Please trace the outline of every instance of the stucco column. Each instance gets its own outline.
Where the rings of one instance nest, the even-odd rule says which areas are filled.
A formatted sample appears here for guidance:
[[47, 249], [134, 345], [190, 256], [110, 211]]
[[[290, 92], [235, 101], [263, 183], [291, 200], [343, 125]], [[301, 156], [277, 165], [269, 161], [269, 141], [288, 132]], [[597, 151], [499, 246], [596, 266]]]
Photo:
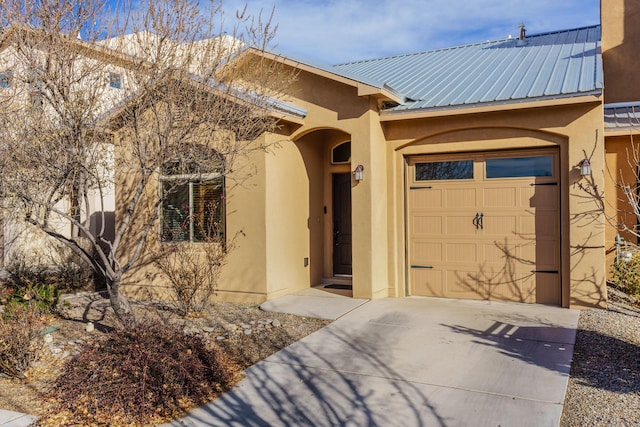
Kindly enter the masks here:
[[[607, 300], [605, 281], [606, 272], [605, 261], [605, 219], [603, 214], [604, 208], [604, 177], [605, 173], [602, 111], [599, 105], [584, 116], [585, 120], [572, 123], [568, 147], [568, 165], [569, 245], [565, 247], [565, 257], [569, 257], [571, 267], [564, 274], [565, 284], [563, 288], [563, 305], [575, 308], [598, 306], [604, 306]], [[591, 174], [583, 177], [580, 173], [580, 164], [586, 157], [590, 160]], [[566, 280], [570, 274], [568, 289]]]
[[372, 108], [360, 118], [361, 124], [352, 135], [351, 166], [353, 170], [359, 165], [364, 166], [364, 179], [358, 183], [353, 179], [352, 194], [352, 238], [353, 298], [383, 298], [388, 296], [388, 277], [387, 186], [388, 177], [386, 159], [385, 139], [379, 121], [379, 117], [372, 100]]

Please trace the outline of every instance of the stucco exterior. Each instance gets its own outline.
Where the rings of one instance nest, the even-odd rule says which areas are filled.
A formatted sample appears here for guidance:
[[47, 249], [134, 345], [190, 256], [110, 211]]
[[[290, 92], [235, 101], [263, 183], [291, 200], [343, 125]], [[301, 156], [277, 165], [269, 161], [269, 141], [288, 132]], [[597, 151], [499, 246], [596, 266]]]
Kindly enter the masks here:
[[[283, 133], [262, 136], [271, 148], [264, 152], [256, 152], [249, 161], [254, 171], [240, 186], [227, 182], [229, 236], [242, 230], [220, 278], [218, 299], [259, 302], [298, 291], [332, 279], [332, 222], [331, 174], [351, 171], [358, 165], [364, 166], [364, 179], [359, 182], [352, 180], [351, 195], [352, 210], [353, 296], [359, 298], [403, 297], [410, 294], [407, 281], [406, 191], [405, 180], [407, 157], [411, 155], [514, 150], [555, 147], [559, 152], [561, 176], [560, 205], [561, 217], [562, 307], [585, 307], [602, 305], [606, 302], [604, 247], [605, 226], [598, 199], [590, 190], [604, 188], [604, 164], [602, 104], [598, 97], [545, 102], [468, 111], [462, 109], [435, 114], [395, 116], [381, 114], [377, 95], [358, 95], [357, 85], [337, 81], [323, 72], [300, 71], [297, 82], [283, 98], [308, 112], [303, 123], [283, 127]], [[351, 141], [351, 164], [331, 164], [331, 149], [343, 141]], [[148, 265], [126, 279], [130, 283], [151, 283], [156, 291], [162, 283], [162, 276], [153, 274], [153, 282], [144, 281], [152, 267]], [[594, 166], [591, 177], [580, 177], [579, 164], [587, 156]]]
[[[558, 298], [550, 304], [575, 308], [606, 305], [606, 277], [619, 224], [635, 227], [636, 217], [630, 214], [617, 186], [636, 177], [629, 163], [630, 135], [640, 136], [639, 128], [610, 129], [603, 114], [608, 104], [640, 103], [640, 64], [635, 54], [640, 43], [639, 5], [631, 0], [610, 0], [602, 5], [602, 51], [605, 90], [599, 80], [600, 52], [584, 49], [586, 89], [536, 97], [532, 78], [523, 98], [432, 107], [428, 98], [412, 100], [387, 85], [335, 69], [318, 66], [251, 49], [241, 54], [234, 64], [249, 66], [257, 58], [278, 62], [286, 72], [297, 73], [297, 81], [275, 96], [303, 114], [278, 111], [279, 131], [261, 135], [253, 144], [268, 148], [252, 151], [225, 177], [226, 237], [234, 245], [221, 272], [216, 299], [257, 303], [326, 283], [350, 283], [354, 298], [382, 298], [414, 295], [410, 274], [410, 161], [417, 156], [442, 159], [510, 153], [552, 153], [557, 165], [557, 193], [559, 268], [543, 274], [558, 274]], [[171, 298], [168, 281], [153, 263], [152, 256], [161, 244], [158, 223], [140, 260], [122, 280], [127, 293], [133, 297]], [[124, 168], [130, 148], [126, 129], [114, 129], [115, 221], [118, 225], [136, 177]], [[337, 270], [337, 205], [349, 219], [349, 275]], [[152, 180], [145, 190], [144, 206], [154, 206], [161, 183]], [[332, 149], [350, 142], [349, 161], [332, 162]], [[337, 198], [336, 177], [350, 177], [350, 190], [344, 200]], [[488, 49], [515, 49], [527, 43], [510, 39]], [[579, 29], [598, 47], [598, 26]], [[539, 47], [548, 50], [558, 42], [550, 32]], [[134, 237], [121, 246], [122, 255], [133, 252]], [[579, 169], [586, 158], [591, 165], [591, 172], [584, 176]], [[534, 220], [537, 230], [556, 225]], [[354, 170], [362, 165], [363, 179], [356, 180]], [[560, 73], [557, 68], [548, 68], [548, 73]], [[412, 103], [430, 107], [411, 107]], [[628, 232], [623, 238], [634, 239]]]
[[[632, 111], [638, 111], [640, 106], [640, 59], [637, 54], [640, 43], [640, 4], [632, 0], [608, 0], [601, 3], [601, 17], [603, 32], [602, 49], [605, 81], [604, 106], [614, 110], [618, 107], [627, 107]], [[637, 232], [638, 219], [631, 204], [621, 187], [629, 185], [632, 189], [637, 186], [640, 136], [640, 123], [636, 120], [627, 120], [605, 129], [606, 172], [605, 201], [605, 211], [608, 224], [606, 238], [607, 266], [615, 261], [617, 236], [624, 242], [636, 244], [640, 241], [633, 231]]]

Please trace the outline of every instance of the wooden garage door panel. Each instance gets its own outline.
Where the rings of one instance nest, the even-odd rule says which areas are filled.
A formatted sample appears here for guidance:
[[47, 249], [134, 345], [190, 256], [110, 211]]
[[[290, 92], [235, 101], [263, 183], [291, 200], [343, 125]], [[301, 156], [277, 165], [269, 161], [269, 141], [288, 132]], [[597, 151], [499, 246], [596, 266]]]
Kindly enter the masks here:
[[477, 298], [478, 288], [478, 281], [476, 280], [477, 272], [474, 270], [467, 270], [457, 269], [455, 270], [449, 270], [445, 271], [445, 283], [444, 296], [456, 298]]
[[498, 236], [509, 236], [517, 233], [517, 226], [518, 220], [517, 211], [509, 215], [502, 215], [484, 214], [483, 219], [484, 235], [493, 237]]
[[[522, 256], [531, 259], [536, 259], [535, 269], [540, 270], [559, 270], [560, 249], [557, 241], [554, 240], [550, 241], [538, 240], [536, 245], [530, 245], [529, 247], [523, 248]], [[528, 252], [524, 253], [524, 249], [528, 249]]]
[[512, 186], [508, 187], [490, 188], [485, 188], [483, 192], [484, 196], [484, 209], [503, 207], [512, 207], [517, 206], [517, 197], [518, 189]]
[[465, 236], [473, 232], [474, 228], [473, 223], [473, 216], [468, 214], [460, 215], [451, 214], [445, 218], [446, 225], [443, 234], [449, 236]]
[[442, 190], [436, 189], [429, 189], [422, 188], [418, 189], [414, 189], [412, 192], [411, 205], [410, 204], [411, 209], [439, 209], [443, 207], [442, 200]]
[[470, 262], [478, 262], [478, 251], [477, 244], [468, 242], [467, 243], [461, 242], [456, 242], [454, 243], [445, 243], [445, 252], [446, 256], [444, 261], [448, 263], [455, 263], [464, 265]]
[[437, 216], [425, 214], [415, 214], [412, 219], [412, 224], [413, 236], [443, 235], [443, 222], [446, 220], [440, 215]]
[[535, 275], [536, 289], [536, 302], [542, 304], [557, 304], [561, 297], [560, 276], [557, 274], [539, 273]]
[[[414, 174], [408, 177], [412, 187], [408, 192], [409, 238], [408, 256], [412, 267], [409, 274], [411, 294], [418, 295], [503, 300], [560, 305], [560, 253], [559, 184], [557, 177], [557, 154], [549, 150], [524, 153], [515, 153], [514, 157], [539, 156], [553, 157], [554, 176], [485, 178], [484, 163], [486, 158], [508, 158], [509, 153], [452, 157], [465, 159], [474, 158], [474, 178], [457, 180], [450, 178], [420, 182]], [[423, 157], [409, 162], [430, 162], [431, 157]], [[475, 214], [483, 214], [481, 223], [474, 220]], [[433, 161], [443, 161], [444, 156], [439, 156]]]
[[528, 213], [519, 217], [520, 229], [520, 233], [525, 237], [530, 239], [534, 237], [538, 239], [550, 238], [556, 240], [559, 233], [559, 224], [557, 215], [557, 211], [538, 211], [535, 216]]
[[539, 209], [544, 209], [556, 211], [559, 198], [558, 187], [554, 185], [547, 186], [537, 185], [535, 186], [529, 186], [520, 188], [521, 205]]
[[480, 287], [481, 293], [485, 294], [485, 299], [522, 302], [527, 303], [536, 303], [536, 283], [532, 274], [519, 274], [502, 276], [500, 280], [496, 280], [489, 282], [482, 283]]
[[443, 244], [439, 242], [427, 241], [416, 239], [414, 239], [411, 248], [411, 265], [416, 265], [425, 266], [429, 262], [439, 262], [443, 261]]
[[445, 193], [445, 208], [450, 209], [473, 209], [477, 205], [476, 188], [455, 188], [453, 189], [447, 189]]
[[445, 296], [443, 288], [444, 284], [442, 271], [438, 270], [419, 268], [411, 268], [411, 279], [413, 287], [413, 290], [416, 295]]

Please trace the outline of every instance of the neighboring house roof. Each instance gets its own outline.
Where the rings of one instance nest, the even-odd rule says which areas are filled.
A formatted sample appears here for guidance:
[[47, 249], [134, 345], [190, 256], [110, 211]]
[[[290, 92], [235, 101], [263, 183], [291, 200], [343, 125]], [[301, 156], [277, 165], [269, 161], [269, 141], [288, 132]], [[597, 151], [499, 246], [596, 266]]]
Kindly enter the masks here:
[[606, 130], [640, 130], [640, 102], [634, 102], [636, 103], [613, 104], [606, 104], [604, 107], [604, 121]]
[[490, 104], [540, 100], [583, 95], [599, 95], [603, 87], [600, 25], [528, 36], [524, 40], [507, 39], [437, 50], [341, 64], [333, 67], [334, 72], [359, 76], [381, 82], [404, 94], [409, 100], [391, 109], [396, 111], [458, 108]]

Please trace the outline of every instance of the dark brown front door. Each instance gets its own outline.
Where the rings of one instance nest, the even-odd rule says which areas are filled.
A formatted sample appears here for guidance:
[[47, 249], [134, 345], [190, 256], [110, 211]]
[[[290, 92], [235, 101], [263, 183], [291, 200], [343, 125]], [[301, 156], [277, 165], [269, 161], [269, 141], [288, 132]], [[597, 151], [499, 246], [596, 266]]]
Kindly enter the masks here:
[[352, 275], [352, 252], [351, 207], [351, 173], [332, 174], [333, 190], [333, 268], [334, 275], [343, 274], [348, 275]]

